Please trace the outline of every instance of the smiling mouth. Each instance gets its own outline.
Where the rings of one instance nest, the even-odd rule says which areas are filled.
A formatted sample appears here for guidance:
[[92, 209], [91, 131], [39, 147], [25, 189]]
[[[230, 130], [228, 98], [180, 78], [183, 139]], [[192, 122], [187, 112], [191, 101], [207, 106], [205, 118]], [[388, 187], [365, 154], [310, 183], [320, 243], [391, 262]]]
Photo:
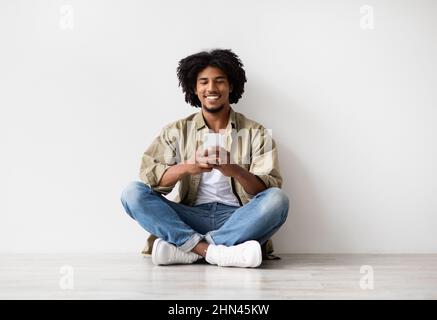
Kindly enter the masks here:
[[206, 100], [206, 101], [211, 102], [217, 101], [220, 97], [220, 95], [206, 95], [208, 96], [204, 96]]

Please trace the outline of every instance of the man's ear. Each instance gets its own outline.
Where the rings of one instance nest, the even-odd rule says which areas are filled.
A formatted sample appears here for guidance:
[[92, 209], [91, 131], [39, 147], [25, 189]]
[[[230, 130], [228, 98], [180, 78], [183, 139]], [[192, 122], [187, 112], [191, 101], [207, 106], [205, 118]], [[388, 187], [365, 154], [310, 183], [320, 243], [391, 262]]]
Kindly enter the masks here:
[[234, 86], [230, 85], [230, 89], [229, 92], [231, 93], [233, 91], [233, 87]]

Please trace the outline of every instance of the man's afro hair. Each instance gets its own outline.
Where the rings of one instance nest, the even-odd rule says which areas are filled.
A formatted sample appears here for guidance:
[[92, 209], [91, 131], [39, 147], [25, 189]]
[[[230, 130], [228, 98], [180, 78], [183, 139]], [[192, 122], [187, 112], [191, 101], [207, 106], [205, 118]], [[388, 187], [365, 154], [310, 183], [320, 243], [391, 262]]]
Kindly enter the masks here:
[[237, 55], [229, 49], [215, 49], [208, 52], [206, 51], [193, 54], [179, 61], [177, 69], [177, 76], [182, 90], [185, 94], [185, 101], [195, 107], [201, 107], [201, 103], [195, 92], [198, 73], [209, 66], [220, 68], [227, 76], [229, 82], [232, 87], [232, 91], [229, 95], [229, 102], [232, 104], [237, 103], [242, 96], [246, 79], [245, 72], [243, 68], [243, 64]]

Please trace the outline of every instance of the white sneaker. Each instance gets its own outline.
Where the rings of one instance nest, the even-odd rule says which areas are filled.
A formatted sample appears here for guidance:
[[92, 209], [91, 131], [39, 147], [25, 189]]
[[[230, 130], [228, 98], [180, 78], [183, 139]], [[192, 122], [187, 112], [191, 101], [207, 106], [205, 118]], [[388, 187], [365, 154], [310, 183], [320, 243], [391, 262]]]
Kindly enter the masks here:
[[251, 240], [238, 245], [228, 247], [223, 245], [209, 245], [207, 250], [206, 257], [206, 261], [211, 264], [215, 264], [219, 266], [246, 267], [258, 267], [262, 262], [262, 257], [261, 246], [257, 241]]
[[202, 257], [193, 252], [186, 253], [178, 248], [174, 245], [167, 242], [160, 238], [159, 238], [154, 241], [152, 252], [152, 262], [156, 265], [186, 264], [192, 264]]

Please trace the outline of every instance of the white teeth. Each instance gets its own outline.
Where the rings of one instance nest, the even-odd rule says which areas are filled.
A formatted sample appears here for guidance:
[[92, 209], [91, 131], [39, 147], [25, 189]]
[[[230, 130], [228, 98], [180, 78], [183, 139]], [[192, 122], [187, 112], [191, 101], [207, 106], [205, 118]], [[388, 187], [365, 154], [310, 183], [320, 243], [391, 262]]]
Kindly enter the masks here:
[[206, 96], [206, 99], [209, 100], [216, 100], [220, 97], [218, 96]]

